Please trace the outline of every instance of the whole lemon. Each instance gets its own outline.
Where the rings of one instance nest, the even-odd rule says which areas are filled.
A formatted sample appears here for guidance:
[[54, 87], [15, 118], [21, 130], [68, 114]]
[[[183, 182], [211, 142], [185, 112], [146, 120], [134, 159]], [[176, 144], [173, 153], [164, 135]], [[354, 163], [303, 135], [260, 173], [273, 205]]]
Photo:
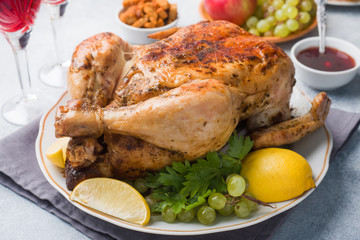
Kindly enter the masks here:
[[315, 184], [312, 175], [312, 170], [309, 164], [302, 156], [295, 152], [287, 149], [275, 148], [267, 148], [251, 152], [242, 162], [241, 175], [247, 178], [249, 183], [248, 191], [258, 199], [265, 202], [278, 202], [291, 199], [300, 195], [309, 189], [314, 188]]

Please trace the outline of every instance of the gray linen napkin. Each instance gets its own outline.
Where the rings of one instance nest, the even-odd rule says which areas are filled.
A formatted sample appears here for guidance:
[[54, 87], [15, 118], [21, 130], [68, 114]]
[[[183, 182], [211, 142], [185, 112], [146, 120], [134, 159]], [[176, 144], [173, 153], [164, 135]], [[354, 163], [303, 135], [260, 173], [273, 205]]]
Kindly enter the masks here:
[[[214, 239], [228, 239], [232, 238], [236, 239], [240, 237], [243, 239], [265, 239], [270, 237], [273, 232], [275, 232], [290, 211], [285, 212], [263, 222], [247, 228], [225, 232], [196, 236], [187, 236], [183, 237], [175, 236], [167, 236], [143, 233], [125, 229], [114, 225], [91, 216], [76, 208], [49, 184], [41, 172], [36, 159], [34, 145], [38, 130], [38, 126], [39, 120], [37, 120], [5, 138], [0, 140], [0, 183], [22, 196], [32, 201], [37, 205], [54, 214], [74, 227], [92, 239], [134, 239], [138, 240], [147, 239], [205, 239], [209, 240]], [[334, 141], [334, 146], [331, 157], [332, 160], [335, 155], [342, 147], [356, 129], [359, 123], [360, 117], [360, 113], [351, 113], [335, 109], [331, 109], [327, 121], [327, 125], [333, 135]]]

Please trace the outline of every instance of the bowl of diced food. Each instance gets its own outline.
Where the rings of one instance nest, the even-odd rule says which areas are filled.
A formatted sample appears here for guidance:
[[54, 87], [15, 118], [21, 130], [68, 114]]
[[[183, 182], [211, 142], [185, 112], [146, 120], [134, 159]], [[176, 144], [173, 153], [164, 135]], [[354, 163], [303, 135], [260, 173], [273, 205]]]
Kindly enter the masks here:
[[154, 42], [156, 38], [163, 38], [158, 36], [153, 38], [147, 37], [158, 33], [161, 35], [171, 35], [172, 33], [177, 31], [178, 16], [176, 4], [170, 3], [166, 0], [123, 0], [123, 7], [117, 12], [116, 16], [117, 20], [120, 25], [122, 34], [120, 35], [127, 41], [134, 44], [148, 44]]
[[[199, 11], [202, 18], [212, 21], [213, 20], [227, 20], [237, 24], [252, 34], [265, 38], [265, 39], [275, 43], [279, 43], [289, 41], [300, 37], [311, 31], [317, 26], [316, 15], [316, 5], [314, 0], [224, 0], [220, 1], [214, 0], [203, 0], [200, 5]], [[238, 5], [240, 6], [244, 5], [249, 7], [238, 11], [236, 18], [231, 15], [232, 11], [226, 14], [226, 10], [233, 9]], [[221, 10], [221, 15], [216, 12]], [[242, 18], [238, 16], [242, 14]]]

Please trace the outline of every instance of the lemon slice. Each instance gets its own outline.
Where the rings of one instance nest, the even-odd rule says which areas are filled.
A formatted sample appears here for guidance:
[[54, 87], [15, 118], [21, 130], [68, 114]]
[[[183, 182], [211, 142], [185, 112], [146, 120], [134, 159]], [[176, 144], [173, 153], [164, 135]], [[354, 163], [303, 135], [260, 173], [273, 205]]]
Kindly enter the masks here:
[[247, 178], [249, 182], [248, 192], [252, 193], [259, 200], [266, 202], [278, 202], [288, 200], [296, 197], [308, 190], [316, 186], [312, 177], [312, 170], [308, 162], [302, 156], [295, 152], [287, 149], [275, 148], [267, 148], [251, 152], [242, 162], [241, 175]]
[[150, 216], [150, 210], [148, 205], [143, 196], [131, 186], [124, 182], [118, 180], [107, 178], [92, 178], [79, 183], [74, 189], [70, 196], [70, 200], [75, 201], [81, 204], [123, 220], [141, 225], [145, 225], [149, 222]]
[[63, 168], [65, 167], [66, 155], [66, 150], [68, 143], [71, 138], [67, 137], [63, 137], [65, 138], [60, 138], [55, 141], [47, 150], [46, 153], [46, 157], [55, 165], [61, 168]]

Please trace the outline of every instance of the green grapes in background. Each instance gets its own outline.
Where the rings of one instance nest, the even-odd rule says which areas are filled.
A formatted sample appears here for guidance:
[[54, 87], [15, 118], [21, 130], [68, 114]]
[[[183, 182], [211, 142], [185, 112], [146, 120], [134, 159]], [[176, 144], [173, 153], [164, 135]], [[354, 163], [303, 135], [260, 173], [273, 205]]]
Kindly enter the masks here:
[[257, 36], [270, 37], [285, 37], [305, 29], [314, 21], [316, 14], [316, 3], [312, 0], [257, 0], [257, 8], [254, 15], [247, 19], [246, 23], [243, 27], [249, 32]]

